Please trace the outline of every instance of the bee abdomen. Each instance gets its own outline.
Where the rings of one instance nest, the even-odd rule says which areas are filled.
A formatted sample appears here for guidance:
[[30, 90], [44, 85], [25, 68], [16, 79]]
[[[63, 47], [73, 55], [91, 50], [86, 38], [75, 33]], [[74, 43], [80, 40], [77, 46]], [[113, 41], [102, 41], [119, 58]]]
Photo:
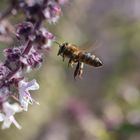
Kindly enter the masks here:
[[100, 59], [94, 55], [93, 55], [89, 53], [83, 53], [81, 56], [81, 61], [89, 65], [96, 67], [102, 66], [102, 63]]

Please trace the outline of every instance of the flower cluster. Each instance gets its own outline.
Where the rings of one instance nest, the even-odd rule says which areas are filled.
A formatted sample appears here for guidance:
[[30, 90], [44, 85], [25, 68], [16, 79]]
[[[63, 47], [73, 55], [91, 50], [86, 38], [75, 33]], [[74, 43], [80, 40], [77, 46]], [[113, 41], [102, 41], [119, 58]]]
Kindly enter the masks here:
[[12, 31], [16, 37], [16, 38], [20, 45], [12, 48], [6, 48], [4, 51], [5, 61], [0, 63], [0, 119], [3, 123], [1, 128], [9, 128], [12, 123], [18, 128], [20, 129], [21, 127], [17, 122], [14, 117], [15, 113], [28, 110], [28, 105], [33, 103], [40, 104], [33, 99], [29, 91], [31, 90], [35, 90], [39, 89], [39, 85], [35, 79], [28, 81], [26, 75], [26, 73], [31, 71], [36, 68], [38, 68], [42, 65], [44, 53], [50, 49], [55, 38], [53, 34], [43, 27], [42, 22], [46, 20], [49, 23], [56, 23], [59, 18], [61, 14], [61, 7], [67, 0], [12, 0], [8, 12], [4, 13], [0, 16], [0, 20], [1, 34], [5, 34], [8, 28], [2, 24], [1, 25], [2, 21], [14, 12], [16, 14], [19, 10], [23, 12], [26, 20], [18, 24], [14, 30], [12, 27]]

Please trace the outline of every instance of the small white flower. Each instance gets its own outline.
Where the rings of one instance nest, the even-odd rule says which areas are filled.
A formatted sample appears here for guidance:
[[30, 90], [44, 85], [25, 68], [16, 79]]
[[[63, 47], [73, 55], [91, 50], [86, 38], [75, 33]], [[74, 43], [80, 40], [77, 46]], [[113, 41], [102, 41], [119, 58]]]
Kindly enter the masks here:
[[9, 128], [12, 123], [19, 129], [21, 129], [21, 127], [16, 120], [15, 121], [14, 114], [17, 112], [21, 112], [22, 110], [22, 109], [17, 103], [13, 104], [9, 104], [8, 102], [4, 102], [2, 105], [2, 109], [3, 113], [0, 113], [0, 121], [3, 121], [2, 128], [3, 129]]
[[39, 89], [39, 85], [36, 81], [35, 79], [29, 82], [26, 82], [23, 80], [19, 82], [19, 100], [21, 105], [26, 112], [28, 109], [28, 104], [33, 104], [33, 102], [38, 103], [36, 104], [40, 104], [33, 99], [32, 98], [29, 92], [29, 90], [35, 90]]

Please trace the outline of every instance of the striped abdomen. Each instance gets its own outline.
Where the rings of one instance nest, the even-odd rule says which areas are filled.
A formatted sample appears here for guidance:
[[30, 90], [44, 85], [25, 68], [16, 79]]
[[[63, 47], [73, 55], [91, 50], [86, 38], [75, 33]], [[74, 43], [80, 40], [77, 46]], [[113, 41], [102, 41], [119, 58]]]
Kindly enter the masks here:
[[102, 62], [99, 58], [94, 55], [90, 53], [84, 52], [80, 52], [78, 56], [80, 61], [86, 64], [96, 67], [102, 66]]

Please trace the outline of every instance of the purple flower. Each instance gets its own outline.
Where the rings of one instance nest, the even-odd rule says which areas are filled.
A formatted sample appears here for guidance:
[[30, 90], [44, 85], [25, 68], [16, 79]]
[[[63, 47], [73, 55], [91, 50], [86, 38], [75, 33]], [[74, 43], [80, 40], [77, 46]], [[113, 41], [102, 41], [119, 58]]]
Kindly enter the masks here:
[[50, 23], [56, 23], [58, 20], [60, 16], [61, 12], [61, 8], [59, 4], [57, 2], [53, 1], [49, 1], [47, 4], [47, 5], [43, 12], [44, 16], [49, 22]]
[[15, 61], [14, 62], [19, 60], [20, 57], [22, 52], [22, 48], [18, 48], [16, 47], [14, 48], [9, 48], [4, 50], [4, 54], [8, 61], [9, 59], [10, 63], [11, 61]]
[[10, 94], [9, 88], [5, 86], [2, 86], [0, 89], [0, 104], [6, 101], [8, 98]]
[[55, 38], [53, 34], [49, 32], [46, 28], [40, 28], [40, 30], [36, 32], [36, 41], [35, 39], [36, 43], [40, 44], [39, 45], [39, 49], [47, 49], [51, 47], [52, 43], [52, 42]]
[[5, 65], [1, 63], [0, 66], [0, 80], [2, 80], [9, 74], [10, 70], [5, 66], [3, 66]]
[[32, 98], [29, 92], [29, 90], [35, 90], [39, 89], [39, 86], [35, 79], [29, 82], [25, 82], [25, 80], [20, 81], [19, 84], [19, 101], [21, 105], [23, 108], [23, 110], [27, 111], [28, 109], [28, 104], [33, 104], [33, 102], [38, 103], [36, 104], [40, 104], [33, 99]]
[[42, 4], [43, 0], [26, 0], [27, 5], [30, 6], [30, 7], [35, 5], [36, 4]]
[[[20, 45], [17, 47], [12, 48], [8, 48], [4, 50], [4, 54], [6, 58], [4, 63], [0, 63], [0, 117], [0, 121], [3, 122], [2, 129], [9, 128], [12, 123], [18, 128], [20, 129], [21, 127], [14, 118], [14, 114], [23, 110], [26, 111], [28, 110], [28, 105], [35, 103], [40, 104], [34, 100], [31, 96], [29, 90], [35, 90], [39, 89], [39, 85], [35, 79], [29, 82], [25, 82], [25, 75], [28, 71], [41, 66], [43, 59], [43, 54], [50, 49], [55, 38], [53, 34], [49, 32], [46, 28], [43, 28], [43, 22], [46, 18], [49, 23], [56, 23], [60, 16], [61, 12], [61, 8], [60, 6], [64, 4], [67, 0], [12, 0], [10, 4], [10, 8], [7, 8], [6, 12], [0, 16], [1, 23], [0, 26], [0, 34], [4, 35], [4, 41], [5, 37], [9, 36], [12, 42], [14, 37], [10, 35], [15, 35], [17, 40]], [[25, 21], [17, 25], [16, 31], [13, 26], [2, 21], [2, 20], [8, 17], [11, 13], [19, 12], [19, 10], [24, 13], [24, 17]], [[20, 105], [16, 104], [11, 104], [8, 102], [9, 98], [14, 98], [17, 102], [18, 100]], [[18, 89], [19, 93], [16, 92]]]
[[0, 121], [3, 121], [2, 128], [3, 129], [9, 128], [12, 123], [19, 129], [21, 129], [21, 127], [15, 119], [14, 116], [15, 113], [23, 111], [22, 110], [22, 109], [17, 103], [13, 104], [9, 104], [8, 102], [4, 102], [2, 105], [2, 112], [4, 113], [0, 113]]
[[30, 22], [22, 22], [22, 23], [17, 25], [16, 31], [17, 35], [16, 33], [17, 37], [17, 38], [21, 38], [21, 36], [26, 39], [28, 39], [31, 34], [32, 34], [33, 30], [33, 24]]
[[25, 65], [27, 66], [27, 69], [34, 68], [41, 66], [42, 60], [43, 62], [42, 55], [42, 54], [38, 52], [34, 49], [32, 49], [28, 55], [25, 55], [20, 57], [20, 61]]
[[63, 5], [69, 1], [67, 0], [57, 0], [57, 2], [61, 5]]
[[22, 48], [20, 47], [18, 48], [9, 48], [4, 50], [4, 54], [6, 58], [5, 65], [7, 67], [11, 70], [9, 71], [13, 71], [16, 70], [19, 66], [19, 62], [20, 64], [19, 60], [22, 53]]

